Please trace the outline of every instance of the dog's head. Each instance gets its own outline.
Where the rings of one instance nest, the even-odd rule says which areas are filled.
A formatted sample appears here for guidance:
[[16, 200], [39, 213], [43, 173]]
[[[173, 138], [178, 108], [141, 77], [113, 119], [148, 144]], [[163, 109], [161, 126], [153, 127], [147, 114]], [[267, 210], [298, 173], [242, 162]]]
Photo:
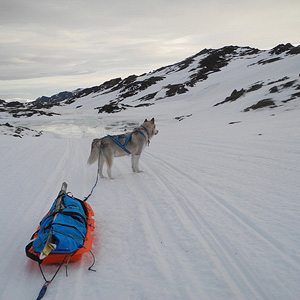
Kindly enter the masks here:
[[147, 128], [149, 135], [149, 139], [151, 139], [154, 135], [158, 134], [158, 130], [156, 129], [155, 120], [153, 117], [149, 122], [146, 118], [143, 124], [143, 126]]

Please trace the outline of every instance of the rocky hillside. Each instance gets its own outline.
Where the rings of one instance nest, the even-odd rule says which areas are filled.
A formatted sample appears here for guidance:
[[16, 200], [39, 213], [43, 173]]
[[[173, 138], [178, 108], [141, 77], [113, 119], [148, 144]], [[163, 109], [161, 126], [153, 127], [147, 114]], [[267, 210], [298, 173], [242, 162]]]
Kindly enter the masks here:
[[[99, 86], [81, 90], [70, 100], [65, 101], [65, 103], [76, 102], [76, 109], [86, 105], [86, 101], [77, 101], [82, 98], [88, 99], [94, 103], [94, 109], [101, 113], [113, 113], [132, 108], [154, 105], [163, 100], [189, 93], [199, 93], [199, 99], [203, 91], [202, 86], [206, 88], [211, 84], [223, 85], [222, 79], [215, 83], [214, 75], [224, 73], [224, 81], [228, 78], [225, 70], [232, 67], [235, 74], [231, 74], [232, 78], [231, 84], [234, 88], [227, 95], [224, 87], [224, 98], [212, 105], [217, 106], [241, 99], [252, 93], [256, 93], [261, 99], [244, 108], [244, 112], [268, 106], [272, 108], [298, 100], [300, 96], [300, 80], [298, 71], [294, 71], [295, 65], [288, 59], [294, 57], [293, 61], [300, 62], [300, 46], [295, 47], [290, 44], [281, 44], [270, 50], [265, 51], [248, 47], [229, 46], [218, 49], [205, 49], [194, 55], [178, 63], [160, 68], [151, 72], [138, 76], [132, 75], [124, 79], [118, 78], [108, 81]], [[273, 68], [277, 69], [276, 74], [271, 72]], [[242, 84], [239, 80], [244, 76]], [[238, 64], [238, 69], [233, 67]]]
[[[242, 111], [246, 112], [264, 107], [273, 108], [297, 101], [299, 103], [300, 91], [300, 69], [293, 70], [299, 66], [300, 56], [300, 46], [294, 46], [290, 44], [281, 44], [270, 50], [261, 50], [248, 47], [228, 46], [218, 49], [205, 49], [194, 55], [180, 62], [140, 75], [131, 75], [124, 79], [120, 78], [111, 79], [97, 86], [81, 89], [71, 92], [62, 92], [51, 97], [43, 96], [30, 103], [10, 102], [0, 101], [0, 113], [2, 117], [11, 116], [15, 118], [37, 116], [41, 115], [52, 116], [58, 113], [55, 107], [62, 107], [71, 105], [75, 109], [81, 109], [87, 107], [94, 109], [99, 113], [113, 113], [132, 108], [154, 105], [161, 101], [185, 94], [196, 93], [201, 97], [204, 90], [213, 84], [222, 85], [224, 81], [229, 79], [227, 70], [232, 69], [232, 82], [223, 89], [223, 98], [217, 100], [211, 105], [215, 107], [238, 101], [254, 93], [259, 95], [256, 101], [244, 107]], [[214, 81], [217, 73], [225, 75], [218, 76], [218, 82]], [[276, 74], [271, 71], [276, 69]], [[229, 86], [233, 87], [228, 91]], [[260, 89], [261, 93], [257, 94]]]

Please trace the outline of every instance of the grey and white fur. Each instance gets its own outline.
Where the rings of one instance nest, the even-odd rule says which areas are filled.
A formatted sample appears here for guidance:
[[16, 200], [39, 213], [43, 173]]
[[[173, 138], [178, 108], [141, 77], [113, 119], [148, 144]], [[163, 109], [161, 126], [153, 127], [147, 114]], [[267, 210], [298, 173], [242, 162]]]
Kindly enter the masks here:
[[[131, 164], [133, 172], [136, 173], [142, 172], [139, 168], [139, 160], [142, 152], [145, 147], [150, 141], [152, 137], [158, 133], [158, 130], [156, 129], [154, 117], [149, 122], [146, 118], [142, 125], [134, 129], [133, 131], [119, 136], [115, 135], [111, 138], [107, 136], [99, 139], [94, 139], [91, 145], [91, 152], [88, 160], [88, 164], [92, 164], [98, 160], [98, 171], [101, 178], [104, 178], [103, 171], [103, 166], [106, 161], [107, 167], [107, 171], [109, 179], [113, 179], [111, 171], [112, 166], [114, 157], [118, 157], [127, 155], [131, 155]], [[128, 152], [127, 152], [114, 141], [118, 136], [118, 141], [122, 146], [127, 140], [127, 143], [125, 147]]]

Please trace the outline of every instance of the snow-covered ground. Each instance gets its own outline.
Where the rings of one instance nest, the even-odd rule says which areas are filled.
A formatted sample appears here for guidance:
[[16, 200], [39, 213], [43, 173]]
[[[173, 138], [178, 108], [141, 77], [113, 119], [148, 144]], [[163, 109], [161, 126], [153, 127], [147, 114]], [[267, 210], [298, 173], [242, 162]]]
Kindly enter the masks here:
[[[155, 136], [142, 155], [140, 163], [143, 173], [133, 174], [130, 167], [130, 158], [124, 157], [115, 159], [113, 169], [114, 180], [100, 179], [89, 201], [95, 213], [95, 225], [93, 251], [96, 259], [95, 272], [87, 271], [93, 259], [87, 252], [80, 261], [69, 264], [67, 278], [63, 268], [49, 287], [44, 299], [65, 300], [99, 299], [104, 300], [187, 300], [300, 300], [300, 294], [300, 129], [299, 106], [294, 102], [288, 107], [266, 108], [256, 111], [242, 112], [255, 94], [247, 96], [243, 101], [212, 107], [232, 91], [234, 83], [228, 78], [228, 86], [219, 87], [221, 72], [214, 75], [216, 79], [199, 87], [198, 92], [178, 96], [146, 108], [133, 109], [110, 115], [97, 115], [95, 111], [66, 112], [61, 116], [18, 119], [5, 119], [8, 123], [45, 131], [42, 137], [25, 136], [21, 138], [0, 135], [1, 246], [0, 251], [0, 300], [36, 299], [44, 282], [37, 264], [25, 256], [24, 249], [42, 217], [49, 209], [56, 197], [63, 181], [68, 182], [68, 190], [80, 199], [87, 196], [95, 182], [97, 166], [86, 164], [93, 138], [130, 129], [147, 118], [155, 117], [159, 134]], [[51, 278], [58, 266], [44, 266], [46, 278]], [[175, 117], [191, 115], [179, 122]]]

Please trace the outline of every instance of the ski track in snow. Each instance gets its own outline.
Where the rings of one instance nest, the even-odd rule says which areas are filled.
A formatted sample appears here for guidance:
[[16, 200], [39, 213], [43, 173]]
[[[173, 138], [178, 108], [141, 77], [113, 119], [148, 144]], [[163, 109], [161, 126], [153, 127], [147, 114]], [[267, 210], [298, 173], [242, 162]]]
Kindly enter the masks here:
[[[246, 293], [250, 299], [271, 299], [277, 295], [270, 296], [271, 291], [267, 292], [260, 285], [260, 280], [256, 275], [248, 271], [250, 266], [232, 252], [232, 247], [228, 241], [218, 233], [206, 218], [205, 215], [198, 212], [206, 209], [205, 205], [202, 208], [195, 205], [195, 196], [189, 197], [170, 182], [167, 176], [158, 175], [162, 184], [169, 190], [174, 190], [172, 199], [178, 199], [176, 205], [178, 212], [182, 217], [185, 213], [187, 215], [179, 219], [184, 220], [183, 225], [189, 222], [192, 224], [187, 232], [194, 232], [205, 248], [207, 253], [217, 253], [217, 255], [210, 257], [216, 266], [219, 274], [226, 278], [227, 283], [233, 294], [228, 296], [230, 298], [243, 299]], [[248, 235], [252, 235], [254, 239], [260, 239], [262, 243], [268, 243], [278, 253], [280, 260], [284, 260], [291, 268], [296, 264], [299, 268], [299, 259], [288, 256], [285, 252], [284, 246], [270, 236], [262, 229], [257, 226], [238, 210], [228, 203], [222, 196], [218, 195], [209, 188], [205, 188], [201, 186], [201, 182], [190, 175], [175, 167], [171, 164], [156, 157], [160, 161], [161, 165], [169, 170], [169, 173], [173, 172], [182, 178], [180, 181], [189, 183], [187, 185], [199, 198], [204, 197], [213, 204], [215, 211], [220, 210], [222, 214], [234, 219], [237, 227], [245, 227]], [[282, 285], [283, 292], [289, 295], [289, 290]], [[205, 233], [199, 232], [199, 228], [206, 228]], [[239, 285], [234, 284], [239, 280]]]
[[[273, 147], [272, 141], [259, 142], [259, 137], [252, 138], [256, 145], [248, 149], [249, 143], [240, 137], [239, 143], [232, 145], [231, 139], [196, 141], [190, 141], [188, 149], [179, 148], [176, 138], [165, 143], [164, 134], [160, 133], [153, 141], [153, 146], [143, 152], [140, 163], [144, 173], [132, 174], [128, 157], [115, 159], [113, 167], [114, 180], [100, 179], [89, 201], [95, 213], [95, 225], [93, 251], [96, 258], [95, 272], [86, 271], [93, 259], [86, 253], [80, 261], [69, 264], [67, 278], [63, 268], [48, 289], [44, 299], [67, 299], [80, 300], [83, 296], [90, 299], [143, 299], [150, 300], [154, 299], [179, 300], [183, 299], [260, 300], [297, 300], [300, 294], [299, 281], [300, 262], [298, 252], [297, 228], [299, 224], [293, 211], [299, 209], [292, 199], [299, 191], [299, 187], [295, 187], [298, 168], [295, 164], [297, 153], [295, 145], [286, 143], [284, 147]], [[87, 196], [96, 179], [97, 164], [88, 167], [86, 163], [90, 149], [91, 138], [44, 138], [17, 140], [5, 138], [1, 149], [2, 179], [1, 188], [3, 192], [1, 237], [5, 242], [1, 248], [1, 268], [0, 299], [35, 299], [43, 283], [37, 264], [25, 257], [24, 248], [42, 217], [49, 209], [58, 193], [62, 182], [68, 182], [68, 189], [74, 196], [82, 199]], [[58, 266], [44, 266], [46, 277], [50, 278]], [[280, 200], [286, 189], [291, 190], [285, 206]], [[18, 163], [13, 172], [8, 171], [14, 162]], [[295, 239], [284, 234], [295, 231]], [[181, 137], [185, 143], [185, 132], [179, 133]], [[287, 146], [291, 149], [289, 154], [284, 153]], [[274, 206], [264, 211], [270, 203]], [[283, 161], [277, 161], [284, 154]], [[288, 180], [283, 180], [289, 174]]]
[[[228, 203], [222, 196], [218, 195], [210, 189], [201, 187], [201, 190], [213, 201], [219, 206], [223, 209], [224, 213], [227, 213], [230, 217], [234, 217], [236, 220], [238, 222], [249, 229], [260, 238], [271, 244], [282, 256], [286, 260], [292, 265], [296, 263], [300, 266], [300, 262], [295, 258], [291, 257], [286, 254], [284, 250], [284, 246], [278, 241], [277, 241], [270, 236], [262, 229], [257, 226], [238, 210]], [[182, 177], [186, 177], [188, 179], [190, 186], [192, 182], [194, 188], [199, 187], [200, 182], [191, 176], [174, 167], [173, 165], [164, 162], [164, 166], [169, 168], [169, 169], [179, 173]], [[162, 183], [168, 179], [166, 178], [162, 178]], [[172, 187], [172, 183], [170, 183], [170, 188]], [[189, 203], [192, 204], [192, 202]]]

